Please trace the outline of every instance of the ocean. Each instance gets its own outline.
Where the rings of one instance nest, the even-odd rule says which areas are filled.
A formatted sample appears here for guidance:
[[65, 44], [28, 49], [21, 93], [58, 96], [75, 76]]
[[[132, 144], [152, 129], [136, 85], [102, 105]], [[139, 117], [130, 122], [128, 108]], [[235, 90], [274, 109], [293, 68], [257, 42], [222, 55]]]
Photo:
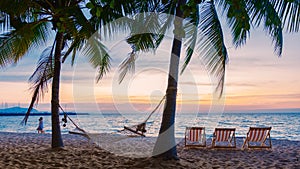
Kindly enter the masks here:
[[[300, 113], [235, 113], [213, 114], [188, 114], [183, 113], [176, 115], [175, 130], [175, 137], [184, 138], [185, 127], [190, 126], [202, 126], [206, 128], [206, 134], [209, 139], [211, 137], [215, 127], [221, 127], [236, 128], [236, 137], [245, 137], [249, 127], [272, 127], [271, 136], [273, 139], [290, 140], [300, 140]], [[144, 113], [134, 114], [124, 114], [108, 113], [104, 114], [98, 113], [91, 113], [88, 115], [72, 115], [70, 116], [80, 127], [89, 132], [94, 133], [114, 133], [122, 129], [124, 125], [129, 126], [140, 123], [147, 118], [148, 114]], [[38, 123], [39, 116], [30, 116], [26, 126], [19, 125], [23, 118], [23, 116], [0, 116], [0, 132], [34, 133], [37, 132], [36, 130]], [[155, 113], [151, 117], [147, 122], [146, 130], [147, 129], [146, 136], [156, 136], [158, 135], [161, 119], [161, 113]], [[44, 116], [44, 129], [46, 133], [51, 133], [51, 116]], [[69, 131], [73, 131], [76, 127], [68, 120], [66, 127], [62, 127], [62, 133], [65, 134]], [[62, 121], [61, 125], [63, 125]]]

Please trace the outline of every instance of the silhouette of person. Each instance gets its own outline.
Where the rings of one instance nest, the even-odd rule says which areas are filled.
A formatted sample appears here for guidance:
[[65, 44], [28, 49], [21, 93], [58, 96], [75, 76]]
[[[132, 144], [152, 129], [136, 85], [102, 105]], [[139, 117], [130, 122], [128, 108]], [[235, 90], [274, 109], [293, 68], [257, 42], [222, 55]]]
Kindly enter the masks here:
[[45, 133], [43, 129], [44, 128], [43, 123], [43, 117], [40, 117], [39, 120], [39, 124], [37, 129], [38, 131], [38, 133]]

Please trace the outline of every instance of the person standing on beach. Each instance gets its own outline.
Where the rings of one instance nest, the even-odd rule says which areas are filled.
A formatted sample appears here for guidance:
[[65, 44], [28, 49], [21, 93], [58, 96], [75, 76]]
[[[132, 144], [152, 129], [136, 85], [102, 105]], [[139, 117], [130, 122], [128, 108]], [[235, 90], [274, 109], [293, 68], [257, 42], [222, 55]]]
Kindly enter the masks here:
[[45, 133], [43, 129], [44, 125], [43, 127], [43, 117], [40, 117], [39, 120], [39, 124], [37, 129], [38, 131], [38, 133]]

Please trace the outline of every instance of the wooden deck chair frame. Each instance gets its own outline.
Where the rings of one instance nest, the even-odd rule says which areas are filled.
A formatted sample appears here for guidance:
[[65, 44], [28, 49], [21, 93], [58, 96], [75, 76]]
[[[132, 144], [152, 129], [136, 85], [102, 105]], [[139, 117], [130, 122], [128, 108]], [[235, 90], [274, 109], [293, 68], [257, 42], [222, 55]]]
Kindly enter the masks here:
[[[213, 134], [212, 145], [211, 147], [214, 148], [236, 148], [236, 143], [235, 130], [237, 129], [233, 128], [215, 128], [215, 130]], [[223, 140], [219, 141], [221, 139], [217, 138], [220, 136], [218, 136], [218, 132], [229, 132], [229, 136], [226, 136], [229, 138], [225, 139], [225, 137]], [[217, 145], [216, 146], [217, 142], [228, 142], [228, 145], [227, 146], [221, 145]], [[224, 136], [223, 134], [222, 137]]]
[[[185, 134], [185, 147], [190, 148], [197, 148], [206, 147], [206, 140], [205, 127], [186, 127]], [[195, 143], [197, 144], [188, 144], [191, 142]]]
[[[251, 148], [270, 149], [272, 148], [271, 137], [270, 135], [271, 127], [250, 127], [243, 145], [242, 148], [243, 150], [247, 145], [247, 148]], [[250, 137], [251, 132], [257, 130], [258, 130], [264, 133], [264, 135], [259, 135], [253, 137], [256, 137], [256, 140], [252, 141], [254, 140], [251, 139], [252, 135]], [[260, 145], [251, 145], [250, 142], [253, 142], [260, 143]], [[269, 142], [269, 145], [267, 145], [265, 144], [268, 138]], [[266, 131], [267, 133], [263, 132]]]

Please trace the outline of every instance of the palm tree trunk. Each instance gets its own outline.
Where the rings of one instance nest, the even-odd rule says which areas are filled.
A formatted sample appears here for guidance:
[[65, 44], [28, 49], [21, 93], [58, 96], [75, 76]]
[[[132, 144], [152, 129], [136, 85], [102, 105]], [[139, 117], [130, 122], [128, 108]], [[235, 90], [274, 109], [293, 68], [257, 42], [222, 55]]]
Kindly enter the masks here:
[[52, 124], [52, 148], [55, 148], [64, 147], [61, 135], [60, 125], [59, 112], [59, 91], [60, 81], [61, 61], [61, 52], [63, 48], [63, 33], [57, 33], [56, 40], [56, 44], [54, 56], [54, 72], [52, 86], [52, 97], [51, 104]]
[[174, 23], [174, 33], [175, 31], [172, 47], [172, 55], [171, 53], [169, 72], [167, 89], [166, 92], [166, 101], [164, 110], [160, 129], [158, 138], [155, 145], [153, 152], [153, 157], [161, 157], [167, 159], [178, 159], [174, 132], [175, 130], [174, 126], [175, 120], [176, 106], [177, 90], [178, 78], [179, 64], [182, 42], [183, 31], [182, 26], [182, 21], [183, 13], [180, 7], [186, 3], [186, 0], [179, 0], [176, 9], [176, 16], [180, 18], [175, 18]]

